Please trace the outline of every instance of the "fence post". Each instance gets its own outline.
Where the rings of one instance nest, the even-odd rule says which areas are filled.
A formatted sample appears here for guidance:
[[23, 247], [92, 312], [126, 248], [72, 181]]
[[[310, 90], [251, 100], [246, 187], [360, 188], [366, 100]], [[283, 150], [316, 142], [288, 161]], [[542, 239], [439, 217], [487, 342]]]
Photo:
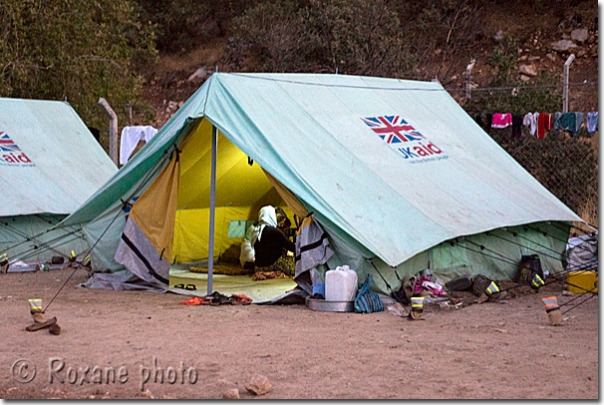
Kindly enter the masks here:
[[118, 127], [118, 118], [116, 114], [109, 104], [105, 99], [101, 97], [98, 102], [103, 108], [109, 119], [109, 155], [115, 165], [119, 167], [118, 162], [118, 151], [117, 147]]
[[564, 64], [563, 79], [563, 111], [561, 112], [565, 113], [568, 112], [568, 92], [569, 72], [569, 68], [571, 64], [575, 58], [575, 54], [571, 54], [568, 58]]
[[475, 64], [475, 59], [473, 58], [467, 66], [466, 71], [467, 78], [466, 87], [466, 97], [467, 99], [471, 99], [471, 71], [473, 68]]

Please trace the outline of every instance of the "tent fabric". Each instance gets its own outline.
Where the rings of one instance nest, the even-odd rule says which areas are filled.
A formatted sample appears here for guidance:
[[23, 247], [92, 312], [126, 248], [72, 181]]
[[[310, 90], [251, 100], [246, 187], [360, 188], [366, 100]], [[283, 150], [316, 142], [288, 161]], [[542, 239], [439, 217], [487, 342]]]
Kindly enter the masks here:
[[41, 262], [46, 261], [57, 255], [69, 256], [71, 249], [78, 254], [89, 248], [85, 236], [79, 227], [70, 226], [51, 230], [80, 206], [117, 172], [117, 168], [94, 137], [88, 128], [69, 104], [59, 101], [33, 100], [0, 98], [0, 185], [3, 195], [0, 211], [0, 253], [6, 253], [11, 261], [16, 260]]
[[143, 233], [149, 238], [152, 245], [156, 247], [157, 252], [160, 256], [172, 258], [172, 244], [174, 236], [174, 232], [180, 174], [180, 162], [177, 154], [175, 154], [156, 180], [145, 190], [133, 205], [130, 214], [130, 219], [137, 223]]
[[[238, 146], [308, 205], [390, 265], [395, 266], [416, 254], [441, 242], [458, 236], [475, 234], [504, 226], [551, 220], [582, 220], [552, 195], [492, 140], [439, 84], [387, 79], [334, 75], [222, 74], [210, 79], [206, 107], [203, 114]], [[362, 119], [399, 115], [414, 129], [394, 129], [389, 140], [383, 140]], [[410, 156], [414, 149], [436, 144], [441, 153], [434, 156]], [[415, 131], [419, 141], [395, 142], [395, 138]], [[414, 235], [400, 238], [401, 230]]]
[[71, 249], [78, 253], [88, 250], [87, 240], [82, 230], [76, 227], [69, 227], [61, 228], [51, 232], [50, 228], [63, 220], [66, 215], [44, 214], [36, 214], [34, 215], [23, 215], [0, 218], [0, 253], [7, 253], [10, 261], [17, 260], [28, 262], [38, 262], [48, 260], [53, 256], [60, 255], [67, 257]]
[[306, 218], [309, 214], [306, 208], [292, 192], [285, 187], [275, 178], [267, 172], [265, 170], [264, 172], [271, 184], [290, 208], [294, 214], [301, 218]]
[[168, 262], [157, 253], [156, 248], [132, 218], [128, 219], [118, 247], [115, 256], [116, 261], [121, 264], [145, 282], [160, 288], [169, 284], [169, 279], [170, 263]]
[[[393, 287], [397, 269], [406, 274], [432, 266], [450, 274], [462, 271], [479, 271], [486, 275], [510, 276], [513, 265], [472, 251], [472, 243], [485, 244], [513, 258], [524, 250], [550, 248], [562, 253], [558, 241], [531, 231], [527, 226], [542, 226], [555, 233], [553, 222], [568, 232], [568, 222], [582, 220], [547, 190], [487, 135], [438, 83], [354, 76], [310, 74], [247, 74], [215, 73], [129, 162], [59, 226], [82, 224], [92, 245], [103, 233], [101, 228], [110, 222], [112, 238], [124, 228], [123, 202], [137, 197], [156, 180], [175, 150], [180, 150], [181, 160], [173, 256], [179, 257], [181, 235], [202, 234], [183, 219], [209, 217], [211, 144], [213, 126], [218, 129], [216, 212], [232, 207], [247, 209], [248, 217], [228, 217], [240, 221], [254, 219], [260, 207], [280, 201], [296, 201], [327, 231], [334, 254], [328, 264], [348, 264], [359, 272], [360, 280], [379, 270]], [[113, 258], [115, 242], [108, 242], [92, 259], [95, 270], [120, 269]], [[519, 237], [512, 243], [499, 240], [492, 235], [507, 235], [503, 229], [514, 229]], [[387, 292], [386, 282], [374, 275], [374, 289]], [[193, 248], [185, 248], [187, 259], [200, 260]], [[146, 238], [153, 240], [152, 231]]]
[[3, 202], [0, 206], [0, 217], [43, 213], [67, 215], [75, 210], [113, 175], [117, 172], [117, 168], [96, 140], [72, 107], [66, 102], [0, 98], [0, 186], [3, 192]]

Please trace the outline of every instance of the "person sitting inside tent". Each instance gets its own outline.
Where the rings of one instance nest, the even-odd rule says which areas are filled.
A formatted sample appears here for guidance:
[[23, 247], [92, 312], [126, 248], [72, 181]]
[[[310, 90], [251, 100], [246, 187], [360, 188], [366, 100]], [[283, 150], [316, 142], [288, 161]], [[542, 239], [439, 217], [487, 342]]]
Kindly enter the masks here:
[[278, 226], [275, 208], [269, 205], [261, 208], [259, 212], [259, 218], [257, 224], [251, 226], [248, 230], [241, 246], [240, 262], [243, 267], [249, 267], [253, 264], [257, 267], [264, 267], [273, 265], [283, 254], [284, 249], [293, 252], [295, 251], [295, 245], [283, 232]]
[[287, 215], [283, 209], [279, 207], [275, 207], [275, 211], [277, 223], [277, 228], [281, 230], [288, 239], [292, 234], [291, 222], [287, 216]]

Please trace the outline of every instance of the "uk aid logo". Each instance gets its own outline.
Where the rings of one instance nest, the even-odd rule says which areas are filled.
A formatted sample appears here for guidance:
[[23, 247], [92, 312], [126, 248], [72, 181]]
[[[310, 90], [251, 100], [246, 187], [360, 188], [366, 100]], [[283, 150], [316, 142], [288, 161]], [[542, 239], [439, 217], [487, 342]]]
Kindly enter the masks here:
[[412, 163], [417, 163], [447, 159], [448, 157], [441, 149], [428, 139], [405, 120], [396, 114], [389, 116], [382, 116], [362, 118], [363, 122], [386, 143], [401, 154], [404, 159], [408, 160]]
[[9, 136], [9, 135], [1, 131], [0, 132], [0, 165], [23, 166], [35, 166], [30, 159], [20, 148]]

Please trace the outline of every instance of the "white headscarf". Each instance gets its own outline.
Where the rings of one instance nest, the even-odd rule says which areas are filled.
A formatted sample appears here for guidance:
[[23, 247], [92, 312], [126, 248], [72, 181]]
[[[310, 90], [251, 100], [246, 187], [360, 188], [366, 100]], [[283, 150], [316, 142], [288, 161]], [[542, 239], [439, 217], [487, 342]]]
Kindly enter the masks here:
[[255, 244], [256, 240], [260, 240], [261, 235], [263, 230], [265, 226], [277, 227], [277, 222], [275, 209], [272, 205], [268, 205], [263, 207], [259, 210], [258, 225], [254, 227], [254, 230], [251, 238], [251, 242], [252, 246]]

